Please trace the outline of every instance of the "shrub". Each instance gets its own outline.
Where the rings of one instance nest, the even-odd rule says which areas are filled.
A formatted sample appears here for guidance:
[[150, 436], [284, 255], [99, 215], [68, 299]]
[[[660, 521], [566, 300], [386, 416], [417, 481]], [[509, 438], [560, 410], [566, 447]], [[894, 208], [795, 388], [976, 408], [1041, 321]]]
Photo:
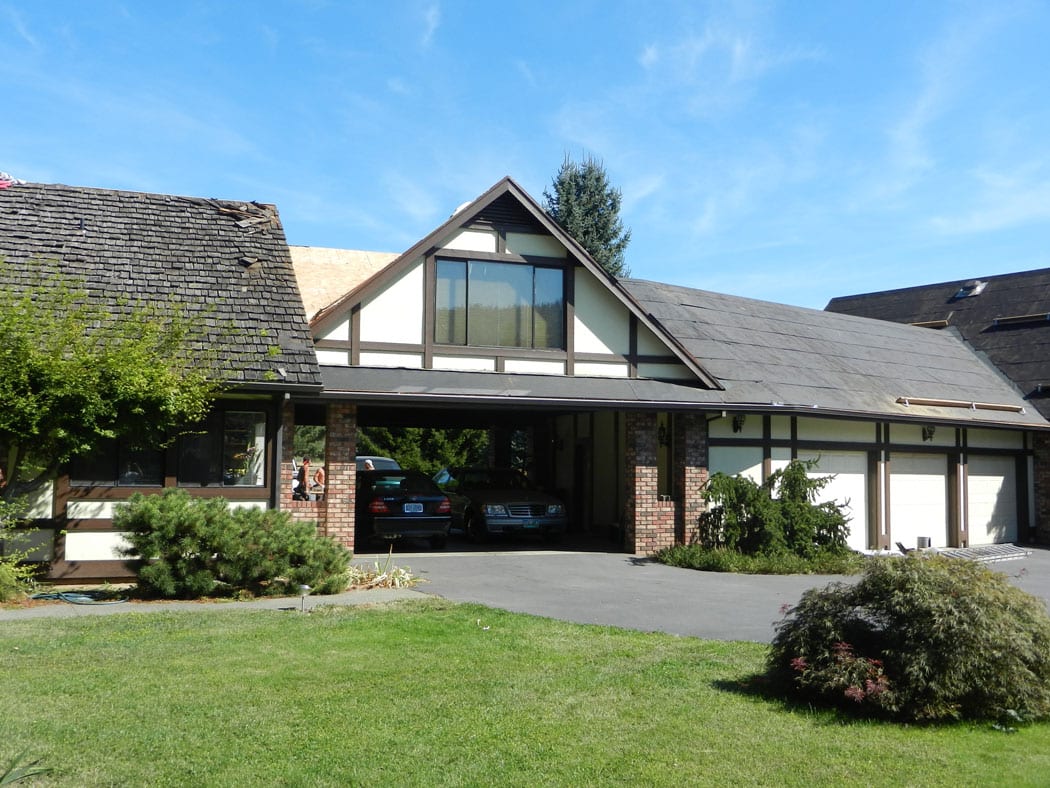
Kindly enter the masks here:
[[271, 594], [298, 593], [299, 585], [309, 585], [317, 593], [336, 593], [346, 588], [350, 552], [330, 539], [316, 537], [313, 524], [293, 521], [288, 513], [269, 510], [243, 509], [230, 510], [224, 498], [198, 499], [181, 490], [169, 490], [158, 496], [135, 495], [114, 514], [114, 526], [123, 532], [130, 545], [123, 551], [136, 573], [140, 589], [147, 594], [172, 598], [194, 598], [222, 592], [246, 591]]
[[848, 532], [848, 519], [839, 505], [833, 502], [816, 502], [817, 494], [832, 480], [832, 476], [812, 477], [808, 474], [817, 462], [793, 460], [783, 469], [775, 471], [761, 486], [748, 478], [717, 473], [710, 478], [704, 496], [711, 507], [699, 517], [698, 543], [706, 549], [724, 549], [748, 555], [774, 555], [788, 553], [807, 559], [828, 552], [845, 552]]
[[656, 560], [668, 565], [704, 571], [730, 572], [748, 574], [858, 574], [863, 567], [866, 557], [852, 551], [820, 549], [805, 558], [785, 551], [772, 554], [749, 555], [724, 548], [706, 548], [698, 544], [686, 545], [675, 545], [658, 551], [654, 556]]
[[1034, 719], [1050, 717], [1050, 617], [1043, 602], [1013, 586], [1002, 576], [977, 563], [916, 553], [904, 558], [871, 559], [860, 582], [852, 586], [839, 583], [808, 591], [778, 626], [768, 659], [769, 676], [788, 694], [904, 720], [989, 719], [993, 720]]
[[10, 502], [0, 499], [0, 602], [7, 602], [23, 598], [33, 589], [38, 567], [28, 561], [28, 551], [23, 548], [32, 532], [17, 527], [21, 521], [19, 514], [25, 509], [21, 502]]

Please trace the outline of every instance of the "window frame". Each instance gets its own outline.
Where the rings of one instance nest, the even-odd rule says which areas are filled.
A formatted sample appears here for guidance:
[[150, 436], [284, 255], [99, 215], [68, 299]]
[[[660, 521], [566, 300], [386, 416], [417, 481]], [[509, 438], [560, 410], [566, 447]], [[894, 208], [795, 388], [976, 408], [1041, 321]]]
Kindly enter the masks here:
[[[493, 350], [503, 353], [566, 352], [568, 341], [568, 316], [569, 288], [566, 278], [566, 266], [560, 261], [551, 261], [491, 259], [486, 256], [440, 254], [434, 257], [434, 312], [430, 335], [435, 346], [460, 349], [467, 348]], [[501, 315], [496, 314], [497, 336], [484, 337], [496, 342], [481, 341], [477, 336], [472, 336], [472, 324], [481, 319], [476, 313], [472, 319], [471, 294], [472, 287], [485, 287], [485, 280], [480, 277], [472, 278], [472, 266], [504, 266], [530, 270], [529, 303], [497, 308], [503, 311], [528, 310], [528, 344], [524, 344], [519, 337], [516, 343], [510, 344], [503, 342], [498, 334]], [[556, 336], [544, 343], [537, 345], [537, 327], [544, 303], [537, 306], [537, 297], [539, 293], [537, 272], [552, 272], [556, 274], [558, 286]], [[442, 282], [462, 282], [462, 298], [448, 298], [449, 306], [443, 306], [443, 289], [453, 293], [455, 286], [443, 288]], [[461, 266], [460, 278], [442, 277], [444, 264]], [[499, 278], [487, 280], [494, 287], [503, 286]], [[462, 319], [455, 318], [456, 310], [462, 310]], [[545, 286], [550, 286], [554, 281], [549, 279]], [[451, 329], [443, 332], [443, 325]]]

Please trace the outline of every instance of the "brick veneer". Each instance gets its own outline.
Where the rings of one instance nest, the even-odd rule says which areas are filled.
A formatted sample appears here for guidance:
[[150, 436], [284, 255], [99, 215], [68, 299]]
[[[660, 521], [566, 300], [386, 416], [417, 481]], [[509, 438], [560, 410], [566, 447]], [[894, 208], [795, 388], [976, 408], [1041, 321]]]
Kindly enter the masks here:
[[673, 484], [674, 498], [678, 502], [675, 540], [683, 544], [689, 544], [695, 541], [698, 535], [699, 518], [705, 507], [705, 501], [702, 494], [708, 480], [708, 448], [707, 421], [704, 414], [675, 414], [673, 434], [675, 463], [673, 471]]
[[293, 437], [295, 428], [293, 403], [286, 402], [282, 413], [283, 443], [279, 504], [282, 510], [289, 511], [294, 520], [315, 522], [320, 534], [331, 537], [352, 550], [354, 546], [354, 522], [356, 463], [356, 405], [343, 403], [327, 405], [325, 470], [326, 494], [323, 501], [292, 501], [291, 474], [286, 472], [291, 466], [294, 454]]
[[704, 507], [702, 492], [708, 478], [707, 459], [707, 422], [702, 414], [679, 414], [674, 417], [673, 441], [672, 500], [662, 500], [659, 491], [657, 459], [657, 415], [651, 412], [627, 412], [626, 417], [626, 501], [625, 548], [637, 554], [649, 554], [677, 543], [688, 543], [696, 537], [699, 516]]
[[626, 437], [625, 455], [626, 469], [626, 501], [625, 546], [627, 550], [639, 554], [649, 554], [674, 543], [676, 514], [674, 501], [660, 501], [658, 482], [657, 451], [657, 418], [654, 412], [628, 412], [625, 417]]

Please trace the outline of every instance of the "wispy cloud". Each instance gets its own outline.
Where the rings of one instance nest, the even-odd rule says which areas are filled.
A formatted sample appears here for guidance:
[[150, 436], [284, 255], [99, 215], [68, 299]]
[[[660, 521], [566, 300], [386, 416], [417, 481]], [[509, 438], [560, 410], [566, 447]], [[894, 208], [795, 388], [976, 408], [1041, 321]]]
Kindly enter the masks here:
[[975, 173], [976, 191], [980, 196], [978, 205], [956, 215], [940, 215], [931, 220], [931, 226], [939, 232], [951, 235], [983, 233], [1013, 228], [1033, 223], [1050, 221], [1050, 169], [1042, 162], [1033, 162], [1030, 166], [1011, 174], [984, 171]]
[[1006, 15], [991, 5], [986, 13], [969, 13], [954, 18], [940, 34], [928, 43], [916, 58], [916, 80], [918, 88], [897, 117], [886, 129], [888, 147], [885, 161], [875, 182], [877, 196], [881, 199], [894, 197], [908, 190], [938, 165], [934, 139], [938, 132], [938, 124], [956, 109], [956, 105], [965, 95], [971, 79], [969, 71], [975, 63], [982, 47], [986, 47], [1005, 19]]
[[439, 4], [435, 2], [426, 6], [422, 15], [423, 31], [421, 39], [421, 45], [426, 48], [431, 44], [441, 21], [441, 9]]
[[10, 24], [11, 27], [20, 38], [34, 49], [40, 49], [40, 43], [30, 30], [21, 13], [15, 8], [9, 5], [5, 5], [1, 7]]

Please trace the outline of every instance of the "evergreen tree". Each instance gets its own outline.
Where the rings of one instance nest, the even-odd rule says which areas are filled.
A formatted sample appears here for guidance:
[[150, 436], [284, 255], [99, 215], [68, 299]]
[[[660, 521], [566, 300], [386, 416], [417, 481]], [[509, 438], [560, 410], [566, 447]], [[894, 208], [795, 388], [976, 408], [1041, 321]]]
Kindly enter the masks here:
[[567, 155], [549, 190], [544, 190], [545, 210], [567, 232], [612, 276], [625, 277], [631, 274], [624, 261], [624, 253], [631, 236], [630, 230], [624, 228], [619, 216], [622, 196], [620, 190], [611, 186], [602, 162], [589, 156], [581, 163], [573, 162]]

